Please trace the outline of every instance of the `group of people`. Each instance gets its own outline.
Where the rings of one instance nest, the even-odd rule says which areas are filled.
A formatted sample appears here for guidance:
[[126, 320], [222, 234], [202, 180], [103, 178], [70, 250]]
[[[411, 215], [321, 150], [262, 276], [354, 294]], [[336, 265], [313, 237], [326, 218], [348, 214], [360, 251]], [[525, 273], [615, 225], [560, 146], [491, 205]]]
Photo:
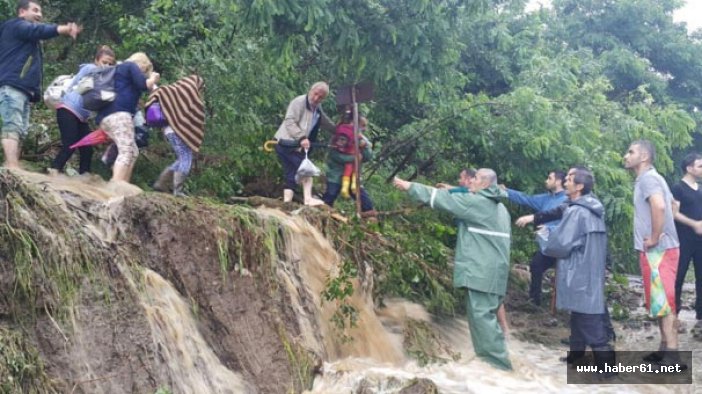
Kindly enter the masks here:
[[[520, 217], [515, 224], [521, 227], [531, 223], [539, 226], [536, 239], [538, 247], [530, 263], [531, 279], [529, 294], [533, 304], [541, 305], [541, 288], [545, 270], [556, 267], [556, 308], [570, 312], [570, 351], [564, 362], [575, 363], [584, 356], [588, 346], [592, 349], [596, 364], [613, 363], [616, 355], [609, 341], [616, 339], [606, 304], [605, 281], [608, 252], [604, 205], [592, 192], [595, 184], [594, 174], [586, 167], [574, 166], [566, 172], [558, 170], [550, 171], [545, 182], [547, 193], [531, 195], [499, 185], [495, 171], [488, 168], [476, 170], [465, 169], [460, 174], [459, 187], [441, 183], [432, 187], [395, 178], [394, 186], [408, 192], [413, 199], [453, 215], [459, 228], [454, 265], [454, 286], [466, 289], [466, 308], [472, 341], [477, 355], [499, 368], [512, 369], [504, 339], [508, 329], [503, 302], [506, 291], [510, 262], [511, 224], [504, 200], [531, 208], [536, 213]], [[653, 144], [644, 139], [632, 143], [624, 157], [626, 167], [637, 176], [634, 192], [634, 248], [638, 251], [645, 292], [645, 302], [650, 315], [658, 319], [661, 339], [658, 350], [644, 359], [663, 365], [679, 363], [676, 321], [680, 308], [680, 294], [690, 260], [694, 259], [697, 293], [702, 295], [702, 194], [698, 182], [702, 181], [702, 155], [690, 154], [680, 165], [686, 176], [671, 191], [653, 166], [655, 151]], [[315, 141], [320, 128], [336, 133], [331, 141], [348, 141], [349, 112], [344, 113], [336, 126], [324, 113], [320, 105], [329, 92], [328, 84], [320, 81], [312, 86], [307, 94], [296, 97], [290, 104], [284, 120], [275, 136], [277, 153], [282, 165], [285, 178], [284, 201], [291, 201], [296, 187], [295, 173]], [[304, 203], [308, 205], [332, 204], [344, 186], [344, 166], [354, 160], [355, 147], [346, 151], [333, 144], [328, 159], [327, 188], [321, 202], [312, 196], [312, 178], [302, 178]], [[371, 159], [370, 142], [361, 135], [357, 142], [361, 160]], [[363, 210], [372, 211], [372, 202], [363, 188], [359, 184]], [[698, 298], [696, 304], [697, 319], [702, 320], [702, 300]]]
[[[289, 103], [285, 116], [274, 137], [276, 141], [275, 150], [283, 169], [284, 179], [283, 202], [292, 202], [298, 184], [302, 186], [304, 205], [315, 206], [326, 204], [332, 207], [340, 194], [355, 199], [360, 196], [362, 213], [366, 216], [373, 216], [375, 212], [372, 200], [363, 186], [355, 183], [356, 175], [353, 168], [354, 161], [364, 162], [372, 159], [372, 144], [362, 132], [368, 122], [363, 116], [358, 120], [360, 132], [354, 141], [353, 131], [354, 115], [352, 109], [347, 107], [342, 109], [339, 120], [336, 124], [324, 113], [321, 104], [329, 94], [329, 85], [325, 82], [315, 82], [306, 94], [298, 96]], [[320, 128], [332, 134], [329, 154], [327, 155], [326, 188], [321, 200], [313, 195], [313, 177], [295, 177], [301, 164], [311, 151], [316, 141]]]
[[[74, 76], [56, 108], [56, 117], [63, 145], [48, 170], [51, 175], [61, 172], [76, 149], [71, 147], [91, 132], [89, 120], [95, 114], [94, 122], [116, 145], [117, 153], [112, 169], [112, 181], [129, 182], [140, 150], [135, 140], [135, 115], [140, 107], [140, 99], [144, 93], [151, 92], [146, 106], [158, 102], [165, 124], [164, 133], [176, 153], [176, 161], [161, 174], [153, 188], [161, 191], [172, 190], [177, 195], [183, 195], [183, 185], [192, 165], [193, 152], [197, 152], [202, 141], [204, 129], [203, 81], [198, 75], [191, 75], [170, 85], [156, 88], [160, 78], [146, 54], [139, 51], [117, 65], [114, 50], [104, 45], [97, 50], [92, 63], [82, 65]], [[0, 115], [2, 119], [2, 143], [5, 161], [4, 166], [8, 168], [20, 168], [21, 142], [26, 138], [29, 127], [30, 103], [39, 101], [42, 96], [43, 63], [41, 41], [61, 35], [77, 38], [83, 29], [75, 23], [61, 25], [42, 23], [42, 10], [38, 0], [19, 0], [17, 7], [17, 17], [0, 24]], [[75, 89], [85, 77], [102, 67], [114, 67], [113, 82], [114, 98], [95, 113], [85, 108], [82, 94]], [[91, 146], [79, 147], [79, 173], [90, 173], [93, 150]], [[172, 180], [172, 185], [166, 185], [166, 179]]]
[[[532, 223], [540, 226], [537, 235], [538, 249], [531, 261], [532, 281], [529, 292], [532, 302], [539, 305], [541, 301], [541, 283], [545, 269], [556, 267], [556, 308], [570, 312], [570, 351], [564, 361], [576, 364], [590, 347], [597, 365], [614, 364], [616, 357], [610, 342], [614, 336], [606, 304], [605, 273], [608, 255], [604, 205], [593, 193], [595, 178], [587, 167], [574, 166], [566, 172], [550, 171], [545, 183], [548, 192], [540, 195], [530, 195], [498, 185], [496, 172], [488, 168], [461, 171], [459, 187], [441, 184], [432, 187], [395, 178], [394, 183], [397, 188], [407, 192], [411, 198], [454, 215], [458, 228], [454, 267], [454, 286], [466, 289], [466, 307], [472, 342], [477, 356], [501, 369], [512, 369], [504, 339], [504, 307], [502, 303], [507, 287], [511, 235], [510, 216], [503, 202], [509, 201], [532, 208], [537, 213], [520, 217], [516, 222], [519, 227]], [[693, 153], [685, 157], [680, 166], [686, 175], [671, 189], [654, 168], [655, 146], [648, 140], [639, 140], [632, 142], [624, 156], [624, 165], [636, 175], [634, 190], [634, 249], [638, 252], [645, 292], [645, 304], [650, 315], [658, 320], [660, 335], [659, 349], [645, 356], [643, 360], [661, 365], [681, 364], [678, 347], [677, 315], [680, 311], [681, 290], [690, 261], [694, 261], [697, 296], [695, 307], [697, 320], [702, 320], [702, 193], [699, 184], [702, 180], [702, 155]]]
[[[604, 219], [604, 206], [592, 192], [595, 182], [591, 170], [576, 165], [566, 172], [551, 170], [545, 182], [547, 194], [530, 195], [498, 185], [494, 169], [462, 170], [459, 187], [442, 184], [432, 187], [395, 178], [394, 185], [415, 200], [454, 215], [458, 227], [453, 286], [466, 289], [466, 308], [475, 354], [501, 369], [512, 369], [505, 341], [506, 324], [503, 301], [506, 292], [510, 263], [511, 221], [505, 200], [532, 208], [536, 213], [518, 218], [518, 227], [532, 223], [544, 226], [537, 234], [538, 248], [531, 261], [530, 299], [540, 306], [543, 273], [556, 266], [556, 307], [571, 312], [570, 363], [580, 359], [589, 345], [598, 364], [614, 361], [615, 354], [609, 342], [613, 337], [605, 300], [605, 269], [607, 257], [607, 230]], [[636, 175], [634, 194], [634, 248], [638, 251], [648, 313], [658, 319], [661, 338], [658, 351], [647, 356], [647, 360], [663, 364], [679, 363], [676, 317], [680, 311], [682, 285], [691, 260], [695, 261], [696, 319], [702, 320], [702, 194], [702, 155], [689, 154], [680, 165], [685, 175], [671, 190], [654, 167], [655, 149], [651, 141], [641, 140], [632, 143], [624, 156], [625, 166]], [[374, 214], [373, 202], [361, 184], [355, 184], [354, 163], [372, 160], [371, 143], [362, 133], [367, 121], [361, 116], [358, 138], [353, 134], [354, 114], [348, 107], [341, 112], [339, 122], [333, 123], [320, 106], [329, 93], [328, 83], [316, 82], [307, 93], [292, 100], [275, 135], [276, 151], [284, 172], [283, 202], [291, 202], [298, 184], [302, 186], [304, 205], [333, 205], [338, 196], [360, 197], [363, 213]], [[157, 102], [167, 123], [163, 130], [178, 159], [161, 173], [153, 188], [180, 194], [204, 134], [203, 80], [194, 74], [167, 86], [156, 88], [160, 78], [146, 54], [137, 52], [115, 67], [114, 81], [115, 99], [96, 113], [95, 123], [115, 142], [118, 152], [113, 168], [112, 180], [129, 182], [139, 151], [134, 139], [134, 119], [142, 93], [151, 92], [147, 105]], [[30, 104], [41, 98], [42, 56], [40, 41], [62, 35], [77, 38], [82, 28], [74, 23], [59, 25], [42, 23], [42, 12], [38, 0], [19, 0], [16, 17], [0, 25], [0, 114], [2, 121], [1, 136], [6, 168], [18, 168], [22, 141], [27, 136]], [[90, 132], [89, 119], [92, 113], [84, 108], [81, 95], [69, 88], [55, 111], [63, 145], [51, 168], [60, 173], [75, 150], [70, 147]], [[332, 134], [327, 161], [327, 188], [321, 199], [314, 196], [312, 177], [295, 177], [299, 167], [312, 149], [321, 128]], [[95, 68], [116, 65], [116, 55], [109, 47], [100, 47], [92, 63], [81, 66], [71, 82], [72, 87]], [[80, 148], [79, 173], [90, 172], [92, 147]]]

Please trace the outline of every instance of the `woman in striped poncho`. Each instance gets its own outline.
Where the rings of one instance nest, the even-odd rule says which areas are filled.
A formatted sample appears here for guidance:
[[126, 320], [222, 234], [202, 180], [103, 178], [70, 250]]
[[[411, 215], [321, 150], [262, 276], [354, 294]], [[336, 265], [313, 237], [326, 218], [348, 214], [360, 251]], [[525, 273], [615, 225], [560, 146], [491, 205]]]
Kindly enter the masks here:
[[199, 75], [190, 75], [170, 85], [160, 87], [151, 94], [146, 104], [147, 108], [155, 102], [159, 103], [162, 112], [168, 124], [164, 129], [164, 134], [171, 145], [176, 155], [176, 161], [163, 171], [153, 186], [154, 190], [165, 192], [169, 191], [172, 178], [173, 195], [183, 196], [184, 183], [191, 169], [194, 152], [198, 152], [204, 136], [204, 123], [205, 117], [203, 96], [204, 82]]

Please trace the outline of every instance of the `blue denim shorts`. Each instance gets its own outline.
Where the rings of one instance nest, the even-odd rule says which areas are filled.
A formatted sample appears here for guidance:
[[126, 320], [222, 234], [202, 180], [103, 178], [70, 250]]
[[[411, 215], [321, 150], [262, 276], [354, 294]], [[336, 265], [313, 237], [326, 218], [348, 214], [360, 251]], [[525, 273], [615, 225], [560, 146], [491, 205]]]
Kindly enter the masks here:
[[26, 94], [19, 90], [10, 86], [5, 85], [0, 87], [0, 117], [2, 117], [1, 139], [7, 139], [23, 140], [27, 135], [29, 127], [29, 119], [30, 107], [29, 98]]

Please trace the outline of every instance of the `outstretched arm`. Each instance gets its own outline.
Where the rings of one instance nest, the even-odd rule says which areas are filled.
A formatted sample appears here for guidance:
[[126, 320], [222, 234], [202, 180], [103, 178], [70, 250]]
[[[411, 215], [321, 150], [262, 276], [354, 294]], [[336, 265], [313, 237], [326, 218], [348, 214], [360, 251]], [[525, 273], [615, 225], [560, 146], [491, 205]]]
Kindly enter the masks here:
[[445, 183], [437, 183], [435, 186], [436, 188], [441, 189], [451, 189], [455, 187], [455, 186]]
[[336, 130], [336, 126], [330, 119], [323, 111], [321, 111], [320, 122], [320, 128], [329, 132], [333, 134]]
[[563, 214], [566, 209], [568, 205], [565, 203], [549, 210], [544, 211], [535, 213], [533, 222], [535, 226], [536, 226], [556, 220], [560, 220], [563, 216]]
[[433, 209], [441, 210], [447, 212], [460, 219], [465, 219], [471, 216], [469, 206], [471, 197], [468, 193], [453, 194], [446, 190], [442, 190], [432, 187], [416, 183], [409, 182], [396, 177], [393, 184], [399, 189], [404, 191], [408, 191], [410, 195], [414, 200], [427, 204]]
[[534, 222], [534, 219], [535, 215], [531, 214], [532, 215], [527, 215], [519, 217], [515, 222], [515, 224], [519, 227], [524, 227], [529, 224]]
[[82, 26], [80, 26], [75, 23], [68, 23], [63, 25], [59, 25], [57, 28], [58, 34], [63, 35], [69, 36], [75, 40], [82, 30]]
[[544, 205], [548, 200], [550, 196], [546, 194], [528, 195], [520, 191], [515, 190], [507, 188], [508, 197], [510, 201], [522, 205], [527, 206], [531, 208], [536, 211], [543, 209]]

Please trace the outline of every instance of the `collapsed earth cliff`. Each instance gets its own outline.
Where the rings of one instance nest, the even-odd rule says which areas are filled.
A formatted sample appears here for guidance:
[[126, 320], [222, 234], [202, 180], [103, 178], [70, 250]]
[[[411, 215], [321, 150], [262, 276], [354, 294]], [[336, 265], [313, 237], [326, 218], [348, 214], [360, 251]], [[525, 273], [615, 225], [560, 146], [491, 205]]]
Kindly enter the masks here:
[[[394, 362], [402, 357], [381, 329], [365, 284], [356, 283], [357, 290], [350, 301], [363, 324], [341, 334], [331, 320], [337, 309], [336, 302], [323, 302], [321, 295], [327, 280], [335, 275], [340, 258], [327, 240], [304, 218], [277, 210], [224, 205], [197, 198], [178, 199], [159, 193], [143, 193], [134, 186], [107, 184], [97, 177], [48, 177], [38, 174], [0, 170], [0, 360], [1, 392], [153, 393], [162, 390], [179, 393], [277, 393], [300, 392], [310, 387], [314, 372], [325, 361], [356, 354]], [[372, 341], [348, 341], [355, 329], [373, 332]], [[330, 219], [317, 215], [318, 225]]]

